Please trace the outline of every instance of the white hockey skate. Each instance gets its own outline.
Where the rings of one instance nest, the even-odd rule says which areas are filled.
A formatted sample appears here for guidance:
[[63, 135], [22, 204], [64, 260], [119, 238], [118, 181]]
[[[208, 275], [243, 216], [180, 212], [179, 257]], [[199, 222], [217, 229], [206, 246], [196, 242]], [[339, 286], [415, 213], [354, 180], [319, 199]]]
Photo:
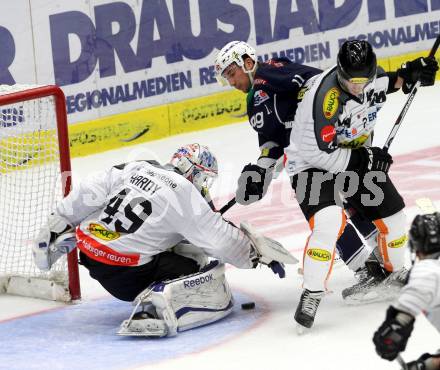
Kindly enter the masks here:
[[167, 335], [168, 331], [164, 321], [151, 316], [145, 311], [140, 311], [133, 315], [130, 319], [124, 320], [119, 329], [117, 334], [123, 336], [139, 336], [158, 337], [162, 337]]

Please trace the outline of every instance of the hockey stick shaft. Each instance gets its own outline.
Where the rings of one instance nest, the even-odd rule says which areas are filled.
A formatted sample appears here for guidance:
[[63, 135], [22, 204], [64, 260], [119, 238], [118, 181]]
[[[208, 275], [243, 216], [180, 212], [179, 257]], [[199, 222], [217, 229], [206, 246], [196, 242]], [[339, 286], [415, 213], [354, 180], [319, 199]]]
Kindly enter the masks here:
[[406, 363], [403, 359], [399, 353], [396, 358], [396, 359], [402, 368], [402, 370], [408, 370], [408, 367]]
[[236, 199], [235, 197], [233, 198], [219, 210], [220, 214], [222, 215], [226, 212], [233, 206], [236, 204]]
[[[405, 104], [392, 128], [383, 148], [386, 152], [389, 148], [396, 135], [407, 112], [412, 103], [417, 92], [421, 84], [420, 80], [418, 80], [412, 89]], [[428, 56], [433, 58], [440, 44], [440, 34], [436, 39], [434, 44]]]

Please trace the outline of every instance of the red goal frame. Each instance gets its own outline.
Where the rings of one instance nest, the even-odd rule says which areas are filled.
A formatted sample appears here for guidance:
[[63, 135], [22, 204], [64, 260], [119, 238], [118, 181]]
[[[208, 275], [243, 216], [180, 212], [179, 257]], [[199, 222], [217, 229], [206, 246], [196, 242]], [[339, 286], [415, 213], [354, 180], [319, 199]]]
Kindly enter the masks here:
[[[59, 150], [60, 156], [60, 169], [62, 176], [63, 195], [66, 196], [71, 192], [71, 173], [70, 146], [68, 134], [68, 130], [67, 115], [65, 101], [65, 96], [62, 90], [57, 85], [48, 85], [0, 95], [0, 106], [41, 98], [53, 96], [55, 101]], [[67, 257], [68, 274], [69, 282], [69, 289], [72, 301], [81, 299], [77, 249], [75, 248]]]

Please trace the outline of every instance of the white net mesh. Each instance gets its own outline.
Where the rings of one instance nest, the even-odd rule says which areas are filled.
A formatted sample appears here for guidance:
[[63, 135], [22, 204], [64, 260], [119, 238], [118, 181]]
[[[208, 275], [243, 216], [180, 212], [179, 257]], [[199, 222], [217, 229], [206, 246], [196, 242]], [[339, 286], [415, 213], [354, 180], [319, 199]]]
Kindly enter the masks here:
[[[53, 211], [56, 201], [62, 197], [62, 189], [60, 169], [60, 156], [58, 143], [55, 101], [53, 97], [44, 97], [6, 105], [0, 105], [0, 276], [16, 276], [44, 278], [68, 284], [67, 262], [65, 258], [58, 262], [49, 273], [43, 273], [34, 266], [31, 251], [31, 243], [38, 233], [41, 227], [47, 222], [49, 214]], [[20, 85], [8, 86], [0, 85], [0, 95], [24, 90], [37, 86]]]

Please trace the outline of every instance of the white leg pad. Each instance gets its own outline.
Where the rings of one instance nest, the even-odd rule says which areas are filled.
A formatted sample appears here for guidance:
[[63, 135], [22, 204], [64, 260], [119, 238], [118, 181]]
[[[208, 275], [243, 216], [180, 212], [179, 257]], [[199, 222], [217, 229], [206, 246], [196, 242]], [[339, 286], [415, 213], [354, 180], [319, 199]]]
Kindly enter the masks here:
[[[183, 278], [156, 284], [139, 295], [134, 302], [136, 306], [131, 318], [123, 322], [118, 334], [122, 335], [169, 336], [174, 336], [179, 332], [217, 321], [228, 315], [232, 311], [233, 303], [232, 295], [224, 274], [224, 265], [214, 260], [200, 272]], [[131, 319], [139, 305], [151, 305], [155, 308], [158, 319], [147, 319], [144, 334], [140, 334], [140, 322], [133, 323]], [[162, 325], [151, 325], [154, 320], [165, 324], [162, 335], [157, 335], [157, 330]], [[131, 325], [134, 333], [130, 334]]]

